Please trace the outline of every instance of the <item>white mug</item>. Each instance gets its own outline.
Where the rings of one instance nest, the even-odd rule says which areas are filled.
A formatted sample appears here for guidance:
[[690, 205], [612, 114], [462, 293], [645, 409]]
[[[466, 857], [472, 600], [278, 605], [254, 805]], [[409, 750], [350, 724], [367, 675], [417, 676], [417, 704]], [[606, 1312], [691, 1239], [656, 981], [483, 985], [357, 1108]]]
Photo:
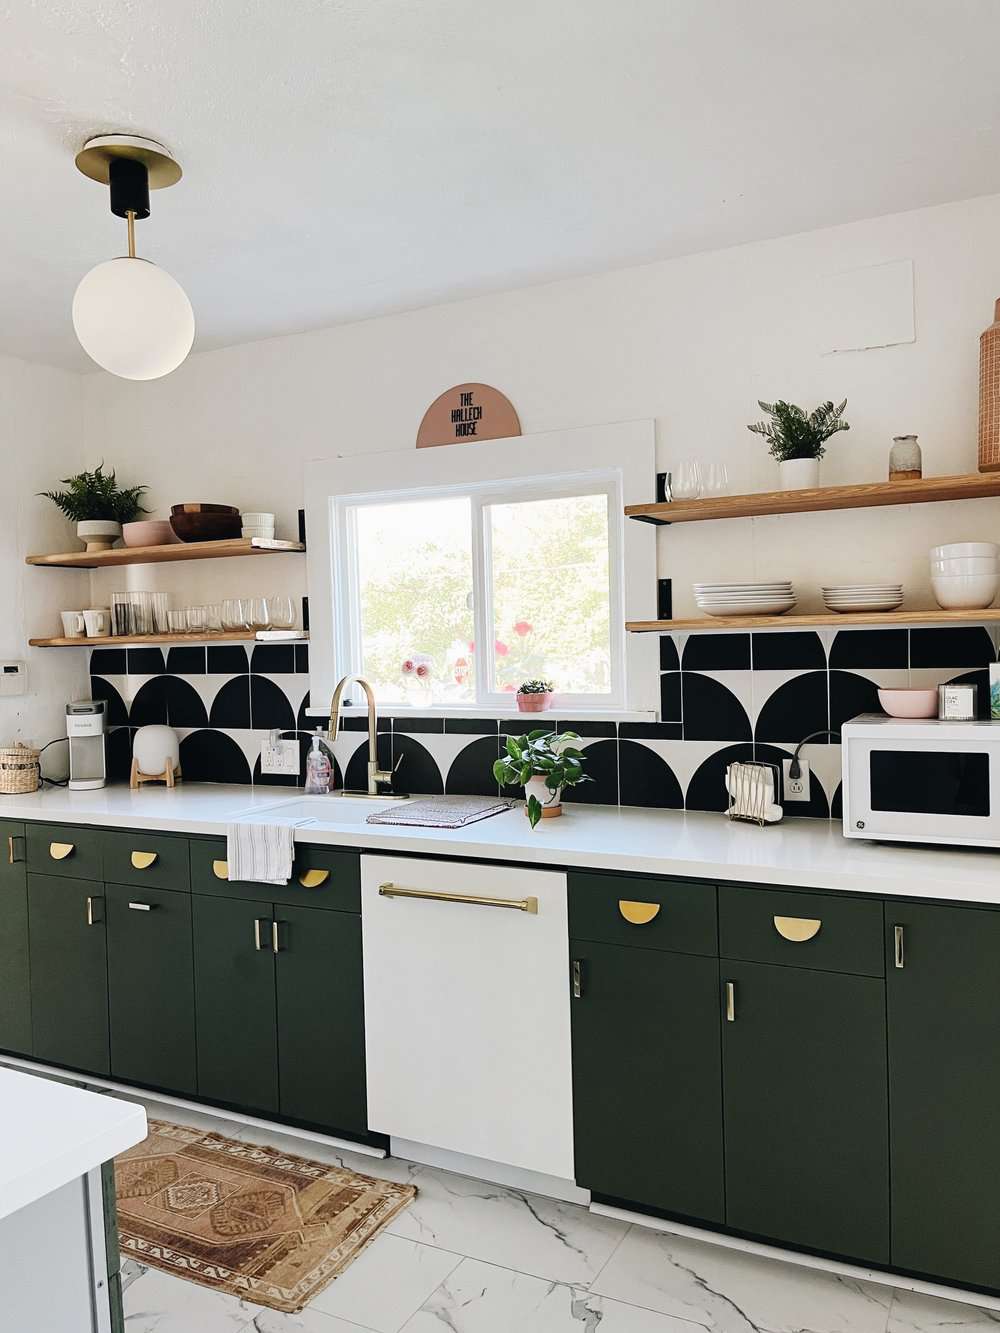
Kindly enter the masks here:
[[86, 633], [84, 614], [80, 611], [61, 611], [60, 615], [63, 628], [63, 636], [69, 638], [82, 637]]
[[101, 637], [110, 635], [110, 614], [108, 609], [88, 609], [83, 612], [86, 633], [87, 637]]

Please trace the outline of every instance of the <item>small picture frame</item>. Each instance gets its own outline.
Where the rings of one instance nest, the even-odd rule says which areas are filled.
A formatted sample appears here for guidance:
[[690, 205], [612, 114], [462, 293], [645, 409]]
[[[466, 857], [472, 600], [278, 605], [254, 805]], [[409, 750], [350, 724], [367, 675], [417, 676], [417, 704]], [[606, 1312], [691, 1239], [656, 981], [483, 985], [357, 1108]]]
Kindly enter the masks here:
[[992, 720], [1000, 720], [1000, 662], [990, 664], [989, 669], [990, 693], [990, 716]]
[[975, 684], [961, 683], [939, 684], [938, 691], [938, 720], [971, 721], [976, 719], [977, 701], [977, 688]]

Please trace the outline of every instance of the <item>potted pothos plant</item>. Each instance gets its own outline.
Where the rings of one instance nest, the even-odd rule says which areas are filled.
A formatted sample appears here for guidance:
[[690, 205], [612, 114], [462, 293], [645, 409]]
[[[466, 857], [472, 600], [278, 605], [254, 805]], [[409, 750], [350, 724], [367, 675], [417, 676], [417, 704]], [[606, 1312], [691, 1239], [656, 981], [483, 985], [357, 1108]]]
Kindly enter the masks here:
[[591, 780], [582, 770], [583, 754], [572, 743], [580, 739], [576, 732], [538, 729], [523, 736], [505, 736], [505, 752], [493, 765], [494, 778], [501, 785], [522, 785], [526, 800], [526, 814], [533, 829], [541, 819], [558, 816], [562, 814], [561, 794], [564, 789]]
[[52, 500], [67, 517], [76, 523], [77, 536], [85, 545], [88, 552], [108, 551], [122, 534], [122, 525], [134, 521], [147, 512], [141, 502], [143, 494], [148, 488], [144, 485], [122, 488], [118, 486], [115, 471], [105, 474], [103, 460], [96, 468], [62, 480], [60, 484], [68, 489], [39, 493], [43, 497]]
[[825, 453], [825, 442], [836, 433], [850, 429], [849, 423], [841, 418], [847, 403], [846, 397], [837, 407], [831, 400], [822, 403], [809, 414], [800, 407], [778, 399], [774, 404], [759, 400], [759, 405], [772, 420], [749, 424], [748, 429], [768, 440], [770, 454], [779, 462], [780, 489], [787, 490], [815, 487], [819, 485], [819, 461]]
[[522, 682], [517, 691], [516, 696], [517, 708], [522, 712], [539, 712], [547, 709], [551, 700], [553, 687], [550, 682], [539, 679], [530, 679]]

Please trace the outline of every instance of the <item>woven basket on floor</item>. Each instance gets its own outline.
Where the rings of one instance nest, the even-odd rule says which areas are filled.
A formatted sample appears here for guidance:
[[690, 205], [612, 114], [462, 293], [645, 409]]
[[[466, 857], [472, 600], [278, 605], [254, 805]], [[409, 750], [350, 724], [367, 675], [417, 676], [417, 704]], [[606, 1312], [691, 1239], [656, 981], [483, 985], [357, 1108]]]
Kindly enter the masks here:
[[40, 784], [39, 751], [17, 742], [16, 746], [0, 748], [0, 794], [27, 794], [38, 790]]

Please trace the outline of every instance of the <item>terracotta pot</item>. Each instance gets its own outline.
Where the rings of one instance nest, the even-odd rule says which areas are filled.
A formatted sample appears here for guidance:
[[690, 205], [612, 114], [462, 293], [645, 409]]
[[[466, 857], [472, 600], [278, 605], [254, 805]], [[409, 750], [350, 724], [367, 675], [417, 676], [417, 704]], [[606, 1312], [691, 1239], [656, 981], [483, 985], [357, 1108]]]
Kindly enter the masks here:
[[549, 706], [552, 695], [548, 692], [527, 694], [518, 693], [515, 697], [519, 711], [525, 713], [533, 713], [545, 711]]
[[561, 795], [561, 787], [555, 794], [547, 788], [545, 778], [541, 776], [534, 776], [524, 785], [525, 800], [534, 795], [542, 806], [542, 818], [558, 817], [562, 814]]

